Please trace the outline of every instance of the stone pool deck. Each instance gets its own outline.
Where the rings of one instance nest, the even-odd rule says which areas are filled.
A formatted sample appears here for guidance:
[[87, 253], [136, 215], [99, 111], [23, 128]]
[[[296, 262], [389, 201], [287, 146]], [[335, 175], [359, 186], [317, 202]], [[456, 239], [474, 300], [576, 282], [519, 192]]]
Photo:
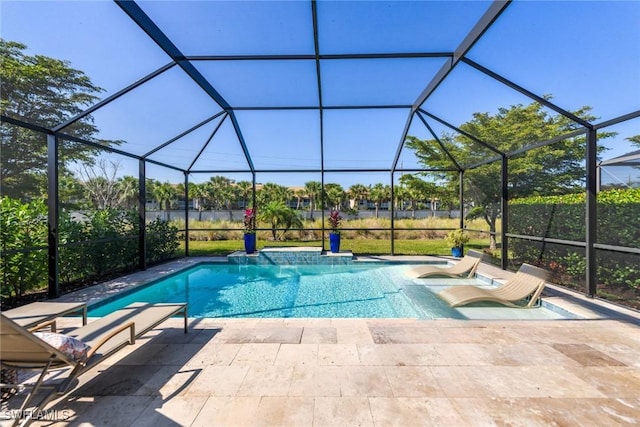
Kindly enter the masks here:
[[189, 333], [184, 335], [179, 319], [172, 319], [141, 340], [81, 377], [79, 385], [69, 394], [54, 403], [50, 419], [33, 425], [136, 426], [407, 426], [423, 425], [462, 426], [511, 425], [534, 426], [551, 425], [608, 426], [637, 425], [640, 420], [640, 327], [626, 322], [613, 320], [529, 321], [384, 320], [342, 319], [222, 320], [192, 319]]
[[[640, 324], [639, 314], [576, 296], [554, 295], [552, 290], [548, 298], [582, 313], [584, 320], [461, 320], [366, 319], [190, 319], [190, 332], [184, 335], [180, 319], [171, 319], [83, 376], [72, 392], [49, 405], [48, 419], [33, 423], [38, 426], [332, 426], [410, 426], [425, 425], [454, 426], [555, 426], [559, 425], [620, 426], [640, 424]], [[483, 265], [480, 272], [509, 276], [506, 272]], [[64, 318], [62, 328], [80, 325], [80, 319]], [[9, 400], [10, 406], [18, 403], [16, 398]]]

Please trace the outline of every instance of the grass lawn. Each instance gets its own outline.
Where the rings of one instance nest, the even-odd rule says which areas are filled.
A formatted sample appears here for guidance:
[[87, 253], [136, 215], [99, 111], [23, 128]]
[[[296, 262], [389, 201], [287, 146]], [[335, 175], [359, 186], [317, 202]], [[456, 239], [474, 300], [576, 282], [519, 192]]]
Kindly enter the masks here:
[[[396, 255], [450, 255], [451, 251], [442, 239], [404, 240], [396, 239], [394, 251]], [[244, 251], [242, 240], [220, 240], [216, 241], [189, 241], [189, 256], [225, 256], [235, 251]], [[340, 250], [350, 250], [356, 255], [389, 255], [391, 251], [391, 244], [389, 240], [364, 239], [342, 239]], [[309, 241], [270, 241], [258, 240], [257, 246], [258, 250], [265, 247], [307, 246], [316, 247], [322, 246], [321, 240]], [[472, 239], [464, 248], [481, 250], [488, 247], [489, 243], [488, 239]], [[184, 243], [182, 243], [180, 251], [184, 251]], [[328, 250], [328, 240], [324, 248]]]

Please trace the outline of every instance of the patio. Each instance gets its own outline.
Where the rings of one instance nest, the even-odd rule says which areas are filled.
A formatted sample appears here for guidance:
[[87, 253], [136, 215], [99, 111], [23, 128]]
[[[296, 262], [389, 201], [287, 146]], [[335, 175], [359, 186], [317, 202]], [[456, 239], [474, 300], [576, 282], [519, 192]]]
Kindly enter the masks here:
[[[635, 425], [640, 419], [640, 332], [640, 316], [636, 313], [551, 287], [545, 299], [585, 318], [580, 320], [527, 321], [499, 320], [475, 321], [394, 319], [191, 319], [189, 334], [183, 335], [180, 319], [173, 319], [80, 378], [81, 383], [69, 394], [50, 405], [45, 418], [33, 425], [182, 425], [186, 426], [233, 425], [381, 425]], [[503, 271], [483, 263], [479, 273], [505, 275]], [[80, 318], [65, 318], [62, 327], [80, 325]], [[155, 270], [171, 271], [167, 266]]]
[[[182, 425], [199, 426], [222, 425], [451, 425], [635, 425], [640, 418], [640, 366], [637, 357], [640, 347], [638, 327], [616, 320], [491, 322], [338, 319], [304, 320], [290, 319], [277, 321], [247, 320], [193, 321], [190, 333], [185, 337], [176, 321], [157, 331], [158, 336], [135, 345], [121, 358], [112, 359], [84, 378], [82, 386], [54, 405], [55, 425]], [[34, 425], [53, 425], [49, 420]]]
[[[609, 304], [600, 298], [636, 298], [639, 258], [636, 198], [627, 202], [601, 197], [624, 186], [637, 192], [637, 176], [618, 173], [600, 159], [634, 153], [640, 143], [638, 95], [628, 87], [638, 87], [637, 10], [633, 2], [537, 2], [515, 1], [443, 2], [309, 2], [2, 2], [3, 32], [17, 65], [14, 85], [3, 83], [3, 164], [16, 164], [12, 181], [3, 174], [2, 196], [15, 199], [15, 211], [34, 207], [33, 201], [45, 198], [37, 213], [38, 231], [29, 222], [25, 230], [39, 238], [30, 241], [20, 236], [2, 253], [5, 288], [26, 278], [22, 271], [39, 272], [20, 292], [47, 288], [49, 299], [91, 302], [192, 263], [200, 232], [211, 242], [238, 240], [229, 233], [244, 231], [217, 221], [249, 207], [263, 209], [271, 199], [258, 197], [267, 183], [308, 190], [295, 215], [317, 217], [310, 227], [324, 250], [330, 228], [326, 220], [331, 209], [346, 211], [364, 200], [349, 189], [361, 185], [374, 203], [361, 216], [385, 204], [390, 223], [361, 230], [387, 233], [384, 255], [433, 253], [425, 250], [401, 251], [395, 244], [402, 233], [422, 233], [410, 241], [426, 242], [448, 227], [399, 223], [420, 202], [425, 213], [455, 217], [454, 227], [491, 239], [500, 268], [483, 264], [478, 273], [505, 280], [523, 262], [535, 262], [555, 272], [558, 284], [581, 286], [581, 293], [549, 285], [543, 299], [580, 316], [578, 320], [258, 319], [190, 319], [190, 332], [184, 336], [179, 319], [172, 319], [83, 376], [70, 393], [53, 402], [35, 425], [235, 426], [412, 425], [476, 426], [497, 425], [637, 425], [640, 421], [640, 312]], [[105, 211], [136, 213], [123, 234], [91, 234], [66, 216], [86, 210], [97, 216]], [[54, 59], [92, 84], [69, 89], [46, 74], [22, 83], [37, 55]], [[99, 206], [90, 196], [90, 184], [104, 174], [121, 197], [110, 206]], [[166, 240], [150, 221], [170, 225], [175, 224], [176, 250], [153, 254]], [[127, 270], [136, 274], [66, 294], [68, 286]], [[578, 202], [542, 202], [537, 210], [517, 199], [580, 195]], [[504, 112], [535, 113], [493, 131]], [[477, 207], [494, 218], [477, 229], [468, 217]], [[401, 193], [415, 186], [434, 185], [416, 196]], [[202, 210], [210, 211], [213, 228], [202, 228]], [[7, 419], [20, 399], [14, 398], [0, 412]], [[60, 91], [60, 102], [31, 97]], [[79, 325], [79, 317], [60, 321], [61, 330]], [[327, 199], [331, 189], [342, 189], [334, 204]], [[372, 193], [377, 186], [388, 192], [374, 202]], [[446, 189], [448, 209], [435, 206], [445, 199], [438, 190]], [[492, 120], [485, 126], [476, 126], [483, 115]], [[161, 265], [177, 254], [184, 258]], [[588, 44], [589, 55], [576, 48]]]

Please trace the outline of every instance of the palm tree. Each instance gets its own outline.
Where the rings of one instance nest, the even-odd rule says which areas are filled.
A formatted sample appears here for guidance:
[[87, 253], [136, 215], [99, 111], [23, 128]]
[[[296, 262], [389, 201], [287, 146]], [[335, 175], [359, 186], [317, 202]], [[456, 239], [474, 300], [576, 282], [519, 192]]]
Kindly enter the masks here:
[[350, 198], [356, 202], [356, 209], [359, 210], [360, 202], [367, 199], [369, 194], [369, 190], [365, 185], [361, 184], [354, 184], [349, 188], [348, 193]]
[[[155, 187], [159, 186], [160, 184], [159, 182], [151, 178], [146, 178], [145, 181], [145, 203], [148, 201], [153, 200], [157, 202], [155, 195]], [[160, 209], [160, 207], [157, 208]]]
[[403, 186], [398, 186], [394, 188], [395, 217], [398, 218], [398, 211], [404, 209], [404, 202], [410, 197], [408, 188]]
[[409, 174], [401, 176], [400, 181], [408, 187], [411, 195], [413, 212], [412, 217], [415, 217], [415, 205], [419, 199], [423, 201], [430, 199], [431, 201], [431, 207], [433, 211], [433, 215], [435, 216], [435, 210], [433, 210], [435, 204], [437, 192], [437, 186], [432, 182], [428, 182], [414, 175]]
[[166, 182], [158, 185], [154, 185], [152, 190], [154, 199], [157, 201], [160, 209], [164, 207], [166, 214], [166, 220], [169, 221], [170, 219], [170, 210], [172, 205], [177, 198], [177, 192], [174, 186], [168, 182]]
[[220, 210], [223, 206], [228, 207], [230, 199], [233, 199], [233, 193], [232, 189], [233, 181], [227, 177], [221, 176], [213, 176], [207, 183], [207, 192], [209, 195], [212, 202], [212, 207], [216, 210]]
[[410, 203], [410, 208], [412, 213], [411, 216], [412, 219], [415, 219], [415, 214], [419, 200], [423, 200], [422, 194], [421, 193], [418, 189], [410, 187], [408, 187], [407, 190]]
[[185, 190], [185, 183], [181, 182], [177, 184], [176, 183], [174, 187], [176, 191], [176, 197], [179, 201], [182, 197], [184, 200], [185, 206], [189, 206], [188, 196], [187, 192]]
[[284, 202], [287, 207], [290, 207], [290, 201], [295, 198], [295, 193], [292, 189], [288, 188], [290, 187], [280, 186], [280, 191], [279, 196]]
[[333, 183], [325, 184], [324, 193], [328, 205], [333, 209], [337, 210], [341, 210], [341, 206], [345, 195], [343, 188], [338, 184]]
[[287, 206], [287, 211], [283, 213], [285, 214], [283, 217], [284, 230], [282, 236], [291, 228], [303, 228], [303, 223], [301, 218], [297, 211], [288, 207]]
[[229, 216], [229, 220], [232, 221], [233, 219], [233, 206], [234, 202], [237, 198], [236, 186], [230, 185], [223, 189], [222, 193], [219, 196], [223, 199], [223, 204], [227, 210]]
[[120, 202], [125, 209], [136, 209], [138, 202], [138, 192], [139, 188], [138, 183], [138, 179], [132, 176], [129, 175], [118, 178], [117, 183], [117, 188], [119, 195]]
[[287, 187], [278, 184], [272, 183], [265, 183], [262, 187], [258, 192], [257, 197], [260, 205], [266, 204], [272, 201], [278, 201], [282, 202], [286, 207], [289, 201], [293, 198], [293, 191]]
[[374, 185], [369, 189], [369, 196], [374, 203], [375, 209], [375, 217], [378, 218], [379, 216], [379, 208], [382, 203], [390, 199], [390, 188], [387, 184], [387, 187], [380, 183], [378, 183]]
[[313, 216], [314, 208], [317, 207], [317, 201], [320, 195], [322, 190], [322, 186], [321, 182], [317, 181], [310, 181], [305, 183], [305, 190], [310, 200], [310, 220], [313, 220]]
[[302, 222], [296, 211], [286, 206], [282, 201], [278, 200], [279, 201], [270, 201], [261, 206], [261, 208], [258, 213], [258, 218], [260, 221], [270, 223], [272, 235], [274, 241], [279, 240], [277, 233], [279, 229], [285, 228], [281, 235], [284, 235], [291, 227], [302, 228]]
[[250, 196], [252, 195], [253, 188], [253, 184], [249, 181], [244, 180], [236, 183], [235, 186], [237, 190], [237, 195], [242, 201], [242, 208], [247, 209], [249, 205], [248, 201]]
[[306, 190], [303, 188], [295, 191], [295, 196], [297, 200], [296, 209], [296, 210], [300, 210], [303, 204], [303, 200], [307, 195]]
[[202, 212], [205, 208], [205, 201], [207, 194], [205, 184], [189, 183], [189, 198], [194, 199], [194, 206], [198, 211], [198, 221], [202, 221]]

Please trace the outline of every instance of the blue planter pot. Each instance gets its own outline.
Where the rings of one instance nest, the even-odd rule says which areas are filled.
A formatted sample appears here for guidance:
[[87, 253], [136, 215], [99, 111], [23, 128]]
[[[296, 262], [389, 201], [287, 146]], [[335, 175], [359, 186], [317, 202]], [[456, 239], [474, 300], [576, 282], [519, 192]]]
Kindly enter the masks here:
[[251, 254], [255, 252], [256, 248], [256, 234], [254, 233], [245, 233], [244, 236], [244, 241], [245, 251], [247, 254]]
[[340, 250], [340, 234], [338, 233], [330, 233], [329, 238], [330, 245], [330, 249], [332, 253], [338, 253]]
[[459, 258], [462, 257], [463, 253], [463, 248], [461, 247], [453, 247], [455, 248], [451, 248], [452, 254], [452, 256]]

